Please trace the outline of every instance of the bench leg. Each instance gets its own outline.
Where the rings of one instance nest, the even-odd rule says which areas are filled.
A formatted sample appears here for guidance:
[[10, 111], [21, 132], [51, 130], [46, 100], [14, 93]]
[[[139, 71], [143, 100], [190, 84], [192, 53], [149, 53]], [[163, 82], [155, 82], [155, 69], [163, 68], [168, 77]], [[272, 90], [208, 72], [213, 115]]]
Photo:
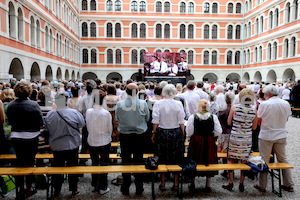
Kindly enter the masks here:
[[[279, 170], [271, 170], [271, 171], [270, 175], [271, 173], [272, 185], [272, 192], [279, 197], [282, 197], [282, 191], [281, 184], [282, 180], [281, 182], [281, 177], [282, 173], [280, 168]], [[278, 179], [278, 191], [275, 190], [275, 186], [274, 179]]]
[[179, 199], [183, 199], [183, 183], [184, 179], [183, 181], [183, 176], [181, 172], [179, 174], [180, 187], [178, 193], [179, 191], [178, 197], [179, 195]]
[[152, 199], [155, 200], [155, 191], [154, 187], [155, 177], [155, 173], [151, 173], [152, 175], [152, 181], [151, 185], [152, 189]]

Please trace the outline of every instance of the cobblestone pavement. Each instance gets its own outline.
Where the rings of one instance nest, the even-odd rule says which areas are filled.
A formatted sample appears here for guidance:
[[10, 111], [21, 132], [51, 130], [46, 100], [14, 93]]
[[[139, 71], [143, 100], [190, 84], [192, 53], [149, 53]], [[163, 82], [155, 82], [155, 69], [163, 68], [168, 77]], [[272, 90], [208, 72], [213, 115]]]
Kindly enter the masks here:
[[[300, 199], [300, 191], [299, 187], [300, 181], [300, 145], [299, 141], [300, 125], [300, 118], [289, 117], [288, 128], [289, 132], [287, 144], [287, 151], [289, 163], [295, 167], [292, 172], [294, 180], [295, 186], [294, 185], [295, 192], [292, 193], [283, 191], [283, 197], [281, 198], [274, 195], [271, 191], [271, 184], [270, 179], [266, 193], [262, 193], [253, 188], [253, 180], [246, 178], [245, 183], [245, 192], [241, 193], [238, 189], [239, 181], [239, 173], [236, 171], [234, 184], [235, 184], [234, 190], [230, 192], [221, 188], [222, 184], [226, 184], [227, 180], [220, 175], [218, 175], [212, 178], [212, 192], [208, 193], [205, 193], [201, 191], [205, 183], [205, 178], [200, 177], [196, 178], [196, 190], [195, 194], [190, 194], [188, 188], [188, 184], [184, 184], [183, 189], [183, 199], [243, 199], [267, 199], [265, 200], [274, 199]], [[91, 174], [85, 174], [79, 181], [79, 187], [80, 193], [76, 196], [71, 196], [69, 191], [67, 182], [65, 182], [62, 191], [62, 195], [58, 199], [78, 200], [85, 199], [151, 199], [151, 182], [145, 183], [144, 186], [145, 192], [140, 196], [135, 195], [135, 186], [133, 183], [130, 188], [130, 194], [127, 196], [122, 195], [120, 191], [120, 187], [115, 185], [109, 184], [110, 192], [104, 195], [100, 195], [92, 192], [93, 189], [90, 184], [91, 182]], [[157, 181], [155, 187], [156, 199], [179, 199], [171, 189], [173, 184], [170, 180], [166, 185], [167, 191], [161, 192], [158, 188], [159, 183]], [[35, 200], [46, 199], [46, 190], [39, 190], [39, 192], [30, 198]], [[116, 177], [121, 174], [109, 174], [109, 182]], [[13, 192], [4, 199], [15, 199], [15, 193]]]

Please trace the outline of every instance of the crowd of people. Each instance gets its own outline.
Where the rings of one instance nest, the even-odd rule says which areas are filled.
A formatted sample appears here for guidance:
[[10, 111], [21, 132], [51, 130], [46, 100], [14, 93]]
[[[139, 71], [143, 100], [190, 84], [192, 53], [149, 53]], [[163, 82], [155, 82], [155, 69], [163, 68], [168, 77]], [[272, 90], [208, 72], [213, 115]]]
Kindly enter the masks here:
[[[47, 141], [54, 156], [53, 166], [68, 166], [85, 165], [86, 160], [78, 161], [78, 153], [90, 153], [93, 166], [106, 166], [110, 164], [111, 141], [120, 141], [122, 164], [143, 164], [143, 153], [153, 153], [159, 157], [159, 162], [166, 164], [179, 164], [184, 158], [185, 149], [184, 142], [189, 139], [188, 156], [199, 164], [209, 164], [218, 163], [217, 152], [227, 152], [227, 159], [223, 159], [224, 163], [246, 162], [251, 152], [259, 151], [264, 161], [269, 162], [271, 153], [275, 154], [278, 162], [288, 163], [285, 150], [287, 131], [286, 124], [291, 112], [290, 103], [295, 107], [300, 107], [300, 80], [296, 83], [276, 83], [272, 84], [262, 83], [241, 84], [240, 82], [218, 84], [214, 83], [190, 81], [185, 85], [163, 81], [158, 83], [154, 82], [136, 82], [132, 80], [122, 83], [111, 80], [104, 84], [98, 79], [82, 81], [39, 81], [27, 82], [23, 80], [18, 82], [14, 80], [9, 83], [0, 83], [0, 112], [1, 128], [0, 148], [2, 154], [16, 154], [15, 166], [29, 167], [35, 165], [35, 155], [39, 151], [38, 146], [41, 130], [48, 133]], [[15, 183], [19, 189], [18, 198], [23, 199], [36, 193], [36, 189], [32, 186], [33, 176], [18, 176]], [[94, 188], [94, 192], [104, 194], [110, 191], [108, 181], [107, 174], [93, 174], [91, 184]], [[294, 191], [291, 171], [287, 168], [283, 173], [283, 189], [290, 192]], [[53, 175], [54, 195], [59, 197], [64, 179], [62, 175]], [[228, 183], [221, 186], [227, 190], [232, 191], [234, 187], [234, 171], [225, 171], [221, 174], [228, 178]], [[261, 173], [257, 183], [253, 186], [261, 192], [265, 192], [267, 185], [267, 173]], [[69, 189], [72, 195], [78, 194], [78, 175], [69, 175]], [[131, 183], [131, 174], [123, 174], [123, 182], [121, 189], [122, 194], [128, 195]], [[211, 178], [219, 172], [201, 172], [196, 176], [206, 176], [205, 191], [209, 193], [212, 189], [210, 185]], [[143, 192], [143, 174], [134, 174], [135, 178], [136, 194], [140, 196]], [[166, 174], [161, 172], [159, 188], [162, 192], [166, 190]], [[173, 191], [179, 191], [179, 174], [174, 172], [174, 180]], [[242, 170], [238, 190], [242, 193], [245, 189], [244, 183], [245, 175]], [[47, 106], [51, 106], [51, 110], [43, 118], [41, 108]], [[189, 187], [190, 191], [194, 191], [196, 186], [193, 177]]]

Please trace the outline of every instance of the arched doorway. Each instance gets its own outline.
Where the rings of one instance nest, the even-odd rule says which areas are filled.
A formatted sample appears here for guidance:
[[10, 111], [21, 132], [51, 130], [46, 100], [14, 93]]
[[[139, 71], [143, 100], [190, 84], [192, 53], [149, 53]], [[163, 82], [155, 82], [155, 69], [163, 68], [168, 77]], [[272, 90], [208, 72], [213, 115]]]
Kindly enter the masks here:
[[106, 78], [107, 83], [109, 80], [121, 81], [120, 82], [122, 81], [122, 77], [119, 73], [115, 72], [111, 72], [113, 73], [108, 74]]
[[45, 74], [46, 80], [51, 81], [53, 80], [53, 76], [52, 69], [50, 65], [48, 65], [46, 69], [46, 73]]
[[66, 68], [65, 75], [65, 80], [67, 80], [68, 81], [70, 77], [69, 74], [69, 72]]
[[31, 79], [30, 77], [31, 81], [36, 80], [40, 80], [41, 78], [40, 70], [39, 66], [35, 61], [32, 65], [30, 75]]
[[245, 73], [244, 73], [242, 81], [243, 81], [243, 83], [249, 82], [250, 81], [250, 77], [248, 72], [247, 72]]
[[81, 73], [77, 72], [77, 80], [81, 79], [80, 78], [80, 74]]
[[294, 70], [293, 70], [289, 68], [285, 70], [282, 77], [282, 81], [295, 81], [295, 74]]
[[76, 80], [74, 69], [72, 72], [72, 80], [75, 81], [75, 78]]
[[218, 80], [218, 78], [216, 74], [212, 73], [208, 73], [203, 76], [203, 81], [208, 81], [209, 83], [213, 82], [217, 82]]
[[240, 79], [240, 75], [236, 73], [230, 73], [226, 78], [226, 82], [238, 82]]
[[262, 77], [260, 72], [258, 70], [254, 75], [254, 81], [257, 82], [261, 82], [262, 81]]
[[143, 81], [144, 80], [144, 76], [141, 72], [137, 72], [133, 74], [132, 73], [131, 79], [137, 81]]
[[274, 70], [270, 70], [267, 75], [267, 80], [265, 80], [269, 83], [271, 83], [276, 82], [277, 78], [277, 76]]
[[187, 82], [191, 80], [194, 80], [194, 76], [191, 74], [189, 75], [187, 75], [186, 80]]
[[97, 75], [95, 73], [91, 72], [87, 72], [82, 75], [82, 80], [92, 79], [93, 80], [97, 79]]
[[57, 70], [56, 74], [56, 78], [57, 80], [61, 80], [62, 78], [62, 74], [60, 66]]
[[10, 74], [15, 78], [18, 80], [22, 79], [23, 77], [24, 79], [24, 70], [21, 62], [18, 58], [14, 58], [11, 63], [10, 66], [9, 70], [9, 74]]

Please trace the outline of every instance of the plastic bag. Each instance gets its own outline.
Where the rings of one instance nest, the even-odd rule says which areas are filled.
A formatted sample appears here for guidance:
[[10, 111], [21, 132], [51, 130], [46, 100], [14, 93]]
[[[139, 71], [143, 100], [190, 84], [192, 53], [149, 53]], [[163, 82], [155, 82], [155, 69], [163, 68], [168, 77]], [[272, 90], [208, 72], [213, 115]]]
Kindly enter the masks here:
[[254, 173], [258, 173], [267, 172], [269, 169], [268, 165], [265, 162], [262, 158], [261, 156], [254, 156], [250, 155], [247, 162], [244, 164], [246, 164], [251, 167], [250, 171]]

